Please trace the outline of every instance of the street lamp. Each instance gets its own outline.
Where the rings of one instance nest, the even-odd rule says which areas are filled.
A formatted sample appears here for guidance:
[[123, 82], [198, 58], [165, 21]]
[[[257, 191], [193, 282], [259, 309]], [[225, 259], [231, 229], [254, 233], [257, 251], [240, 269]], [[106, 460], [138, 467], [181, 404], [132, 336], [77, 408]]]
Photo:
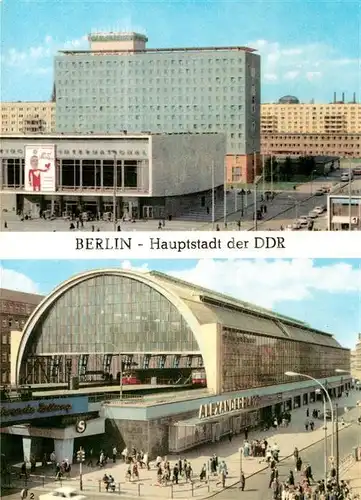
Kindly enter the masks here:
[[242, 478], [243, 462], [243, 447], [240, 447], [239, 450], [240, 467], [240, 482]]
[[[326, 407], [327, 403], [326, 398], [324, 392], [322, 392], [323, 404], [324, 424], [324, 433], [325, 431], [324, 440], [324, 476], [325, 484], [327, 484], [327, 480], [328, 460], [328, 456], [327, 437], [328, 439], [327, 432], [327, 428]], [[315, 392], [319, 394], [322, 391], [318, 388]]]
[[334, 456], [334, 435], [335, 437], [334, 428], [334, 411], [332, 402], [329, 394], [326, 388], [320, 381], [313, 377], [309, 375], [291, 371], [288, 371], [284, 373], [286, 376], [295, 377], [302, 377], [307, 378], [313, 381], [320, 386], [328, 401], [330, 407], [331, 417], [332, 434], [331, 449], [331, 455]]

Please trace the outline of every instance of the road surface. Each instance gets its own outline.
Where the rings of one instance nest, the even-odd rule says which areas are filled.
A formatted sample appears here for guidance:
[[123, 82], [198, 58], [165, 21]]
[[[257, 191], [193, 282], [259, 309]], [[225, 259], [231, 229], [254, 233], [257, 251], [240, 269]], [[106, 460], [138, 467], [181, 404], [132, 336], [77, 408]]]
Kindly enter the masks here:
[[[272, 495], [271, 491], [268, 487], [269, 479], [269, 468], [246, 480], [246, 488], [242, 495], [237, 486], [225, 490], [216, 495], [216, 500], [230, 500], [242, 498], [242, 500], [265, 500], [272, 499]], [[303, 463], [307, 462], [311, 464], [315, 480], [324, 478], [324, 442], [320, 442], [301, 452], [301, 456]], [[340, 431], [339, 436], [339, 443], [340, 457], [343, 457], [352, 452], [353, 447], [357, 445], [357, 439], [361, 442], [361, 437], [360, 426], [355, 424], [344, 430]], [[287, 459], [279, 464], [279, 476], [281, 481], [286, 480], [291, 469], [294, 470], [293, 459]], [[330, 450], [331, 442], [331, 437], [328, 440], [328, 450]], [[299, 476], [295, 473], [295, 478], [297, 482]]]

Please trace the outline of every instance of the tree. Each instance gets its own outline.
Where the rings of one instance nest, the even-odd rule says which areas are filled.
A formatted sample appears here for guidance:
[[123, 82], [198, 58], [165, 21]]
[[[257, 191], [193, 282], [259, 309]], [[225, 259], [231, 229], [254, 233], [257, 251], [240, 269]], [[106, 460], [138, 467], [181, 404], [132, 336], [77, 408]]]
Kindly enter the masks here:
[[[278, 162], [276, 158], [274, 157], [268, 157], [265, 161], [264, 170], [263, 175], [264, 173], [265, 182], [271, 182], [272, 180], [272, 175], [274, 181], [277, 177], [278, 167]], [[271, 166], [271, 162], [272, 160], [272, 164]]]
[[285, 182], [287, 182], [291, 180], [293, 176], [294, 172], [293, 165], [292, 161], [290, 157], [286, 157], [284, 161], [283, 162], [279, 164], [278, 169], [277, 176], [277, 180]]
[[306, 156], [302, 157], [299, 157], [297, 167], [297, 172], [298, 174], [306, 177], [310, 177], [313, 171], [315, 170], [316, 164], [315, 160], [313, 156]]

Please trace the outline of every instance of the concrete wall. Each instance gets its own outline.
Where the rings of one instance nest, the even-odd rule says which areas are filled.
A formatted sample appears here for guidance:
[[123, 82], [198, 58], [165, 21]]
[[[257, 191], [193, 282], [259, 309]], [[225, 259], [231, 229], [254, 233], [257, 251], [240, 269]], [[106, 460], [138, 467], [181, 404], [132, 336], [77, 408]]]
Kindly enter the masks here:
[[214, 162], [214, 168], [215, 186], [223, 185], [224, 181], [224, 160], [226, 149], [225, 135], [221, 134], [197, 135], [185, 135], [152, 136], [152, 160], [153, 164], [152, 175], [152, 196], [173, 196], [204, 191], [212, 188], [212, 162]]
[[16, 371], [16, 367], [17, 357], [21, 341], [22, 336], [22, 332], [20, 331], [11, 331], [10, 340], [10, 384], [15, 385], [17, 384]]
[[200, 336], [197, 338], [206, 369], [207, 381], [207, 388], [216, 394], [220, 394], [221, 388], [221, 332], [221, 326], [217, 324], [205, 324], [200, 326]]
[[198, 413], [198, 411], [190, 411], [164, 418], [160, 418], [147, 421], [127, 420], [120, 420], [106, 419], [104, 441], [104, 448], [108, 449], [115, 444], [119, 450], [123, 450], [126, 445], [129, 450], [134, 446], [137, 450], [140, 449], [149, 453], [149, 458], [154, 459], [158, 455], [165, 456], [169, 451], [169, 426], [178, 421], [187, 419], [196, 416]]

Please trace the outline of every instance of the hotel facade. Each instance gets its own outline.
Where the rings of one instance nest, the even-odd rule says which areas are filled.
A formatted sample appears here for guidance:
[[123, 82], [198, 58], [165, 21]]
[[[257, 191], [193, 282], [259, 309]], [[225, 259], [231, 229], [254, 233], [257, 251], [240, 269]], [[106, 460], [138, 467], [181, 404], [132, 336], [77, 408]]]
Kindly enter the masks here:
[[253, 49], [246, 47], [208, 47], [153, 49], [146, 48], [147, 37], [134, 33], [97, 33], [89, 36], [90, 49], [82, 51], [62, 51], [55, 57], [54, 66], [57, 103], [56, 116], [56, 131], [62, 133], [118, 133], [124, 130], [130, 133], [183, 133], [187, 134], [222, 133], [226, 135], [226, 160], [227, 179], [238, 171], [244, 181], [253, 179], [255, 166], [259, 166], [260, 137], [260, 57]]

